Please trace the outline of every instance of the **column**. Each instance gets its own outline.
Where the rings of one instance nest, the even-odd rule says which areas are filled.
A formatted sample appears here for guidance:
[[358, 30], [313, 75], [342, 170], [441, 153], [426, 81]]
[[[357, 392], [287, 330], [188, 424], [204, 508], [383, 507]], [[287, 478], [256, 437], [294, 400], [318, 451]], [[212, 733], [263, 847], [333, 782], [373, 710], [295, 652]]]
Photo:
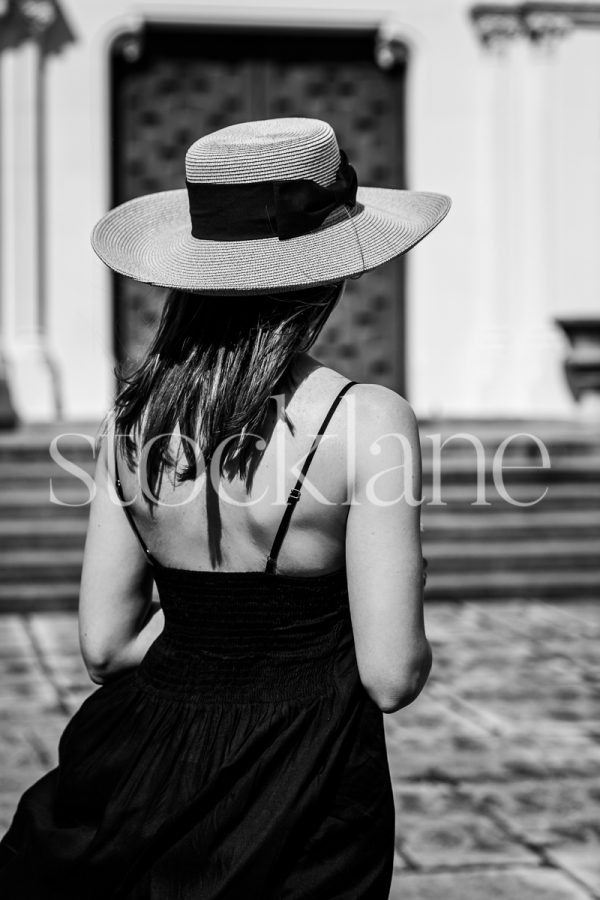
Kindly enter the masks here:
[[60, 396], [56, 365], [47, 342], [45, 296], [45, 197], [44, 94], [45, 34], [56, 20], [57, 12], [54, 3], [40, 1], [14, 4], [2, 22], [4, 40], [0, 57], [0, 107], [2, 118], [0, 160], [0, 205], [2, 270], [0, 276], [0, 296], [2, 304], [2, 340], [10, 397], [18, 417], [25, 421], [50, 421], [60, 416]]
[[491, 13], [475, 19], [475, 24], [487, 58], [481, 64], [486, 76], [485, 88], [482, 92], [479, 155], [482, 211], [488, 234], [486, 258], [478, 262], [481, 275], [480, 297], [473, 329], [474, 340], [470, 365], [473, 375], [473, 406], [492, 416], [505, 414], [512, 409], [514, 398], [507, 374], [511, 367], [511, 322], [514, 299], [514, 282], [515, 256], [519, 252], [513, 225], [515, 212], [513, 187], [516, 147], [514, 112], [515, 94], [513, 63], [517, 45], [523, 42], [521, 23], [516, 15]]
[[563, 16], [532, 13], [524, 19], [530, 40], [523, 42], [515, 62], [519, 87], [517, 123], [519, 153], [517, 177], [514, 188], [520, 209], [515, 221], [519, 226], [520, 248], [514, 289], [520, 302], [515, 308], [512, 326], [512, 355], [516, 380], [513, 386], [518, 412], [555, 413], [563, 406], [566, 413], [571, 406], [562, 371], [563, 341], [553, 321], [554, 261], [557, 250], [554, 239], [554, 225], [557, 213], [553, 189], [555, 180], [566, 176], [555, 169], [553, 130], [556, 116], [553, 88], [561, 37], [569, 31], [569, 23]]
[[476, 7], [471, 16], [490, 57], [489, 116], [488, 120], [491, 193], [481, 202], [491, 202], [490, 229], [493, 258], [490, 265], [492, 302], [481, 309], [478, 330], [481, 343], [481, 386], [480, 405], [492, 414], [544, 415], [570, 409], [561, 366], [562, 342], [552, 319], [553, 263], [554, 257], [553, 224], [556, 213], [552, 192], [553, 179], [558, 177], [552, 160], [554, 118], [552, 84], [556, 62], [556, 42], [571, 28], [571, 20], [563, 15], [533, 12], [525, 5], [521, 7]]
[[[6, 356], [5, 351], [5, 312], [3, 300], [2, 284], [0, 280], [0, 429], [12, 428], [16, 425], [17, 419], [9, 388]], [[0, 139], [0, 273], [4, 270], [3, 237], [5, 233], [5, 224], [2, 217], [2, 184], [1, 175], [3, 168], [2, 144]], [[2, 71], [0, 66], [0, 135], [2, 130], [2, 123], [6, 121], [3, 117], [2, 100]], [[0, 14], [4, 11], [0, 5]]]

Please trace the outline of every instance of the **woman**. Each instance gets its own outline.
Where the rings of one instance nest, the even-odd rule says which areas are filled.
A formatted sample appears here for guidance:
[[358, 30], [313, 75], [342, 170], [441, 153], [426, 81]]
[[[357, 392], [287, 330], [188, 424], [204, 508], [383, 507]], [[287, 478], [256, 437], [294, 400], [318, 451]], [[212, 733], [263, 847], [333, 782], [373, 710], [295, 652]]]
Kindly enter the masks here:
[[[401, 397], [384, 387], [351, 382], [307, 353], [341, 295], [344, 282], [405, 251], [441, 221], [450, 203], [443, 195], [361, 188], [329, 125], [315, 119], [282, 119], [236, 125], [198, 140], [186, 156], [187, 189], [138, 198], [106, 214], [93, 233], [94, 250], [117, 272], [171, 289], [156, 338], [140, 368], [123, 384], [100, 445], [82, 577], [79, 620], [82, 656], [98, 689], [82, 705], [60, 737], [59, 765], [25, 793], [0, 847], [3, 898], [169, 900], [387, 898], [391, 883], [394, 837], [394, 809], [382, 719], [416, 698], [429, 674], [431, 656], [423, 625], [419, 442], [414, 413]], [[161, 605], [151, 600], [155, 582]]]

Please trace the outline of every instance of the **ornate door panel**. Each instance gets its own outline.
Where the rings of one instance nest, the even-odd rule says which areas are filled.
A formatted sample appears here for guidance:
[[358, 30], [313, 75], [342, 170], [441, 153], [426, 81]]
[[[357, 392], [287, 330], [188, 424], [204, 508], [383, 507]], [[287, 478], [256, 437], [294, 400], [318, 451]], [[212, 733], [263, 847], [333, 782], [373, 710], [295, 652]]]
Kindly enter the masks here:
[[[148, 192], [184, 186], [183, 154], [195, 138], [218, 128], [246, 120], [293, 115], [316, 117], [330, 122], [358, 174], [359, 184], [403, 187], [404, 68], [382, 71], [374, 61], [374, 34], [353, 32], [184, 30], [148, 28], [136, 42], [124, 37], [114, 44], [112, 58], [113, 94], [113, 199], [115, 204]], [[403, 261], [398, 260], [347, 284], [345, 296], [330, 318], [311, 353], [357, 381], [378, 382], [404, 392]], [[155, 330], [165, 291], [118, 277], [115, 283], [116, 356], [122, 363], [140, 358]]]

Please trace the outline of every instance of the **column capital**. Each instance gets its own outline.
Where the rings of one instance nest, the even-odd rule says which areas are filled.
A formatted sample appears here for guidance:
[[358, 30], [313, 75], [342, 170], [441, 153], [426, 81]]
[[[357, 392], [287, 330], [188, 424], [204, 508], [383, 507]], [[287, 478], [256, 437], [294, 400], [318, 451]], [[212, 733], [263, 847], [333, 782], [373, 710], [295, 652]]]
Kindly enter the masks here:
[[24, 23], [30, 34], [34, 36], [43, 35], [54, 23], [58, 15], [57, 8], [52, 0], [15, 0], [14, 4]]
[[563, 12], [547, 10], [524, 10], [523, 19], [528, 35], [534, 42], [547, 44], [555, 41], [565, 36], [576, 27], [571, 16]]
[[470, 17], [480, 38], [485, 45], [494, 47], [505, 44], [508, 40], [517, 36], [524, 36], [536, 43], [549, 44], [578, 28], [600, 28], [600, 3], [527, 2], [513, 5], [495, 4], [475, 4], [470, 11]]
[[487, 6], [474, 7], [471, 12], [471, 18], [480, 39], [484, 45], [497, 50], [505, 49], [506, 44], [518, 37], [523, 36], [525, 32], [521, 18], [516, 11], [509, 8], [491, 5]]
[[17, 46], [29, 40], [36, 40], [45, 54], [59, 52], [64, 45], [74, 40], [74, 35], [63, 13], [58, 0], [0, 0], [0, 50]]

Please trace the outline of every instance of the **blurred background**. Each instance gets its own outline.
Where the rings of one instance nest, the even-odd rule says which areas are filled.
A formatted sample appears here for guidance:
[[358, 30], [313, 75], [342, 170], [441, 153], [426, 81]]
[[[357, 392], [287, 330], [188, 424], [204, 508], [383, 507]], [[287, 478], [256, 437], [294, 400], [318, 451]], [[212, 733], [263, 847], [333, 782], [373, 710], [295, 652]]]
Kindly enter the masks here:
[[[449, 193], [454, 204], [447, 220], [407, 256], [353, 282], [319, 338], [313, 354], [357, 381], [382, 383], [408, 397], [421, 422], [424, 465], [424, 549], [430, 565], [426, 601], [436, 663], [429, 688], [414, 706], [386, 720], [398, 799], [397, 897], [600, 898], [600, 767], [597, 639], [600, 634], [600, 10], [600, 3], [472, 3], [465, 0], [351, 0], [205, 3], [201, 0], [0, 0], [0, 655], [6, 690], [2, 702], [0, 812], [7, 816], [20, 790], [56, 760], [56, 739], [65, 721], [92, 688], [79, 660], [75, 612], [90, 490], [81, 473], [93, 471], [93, 435], [114, 394], [114, 364], [132, 365], [146, 349], [160, 315], [163, 291], [111, 275], [92, 253], [88, 235], [106, 209], [144, 193], [184, 187], [184, 150], [202, 134], [243, 120], [297, 115], [330, 121], [362, 184]], [[502, 485], [494, 477], [494, 459], [506, 466]]]

